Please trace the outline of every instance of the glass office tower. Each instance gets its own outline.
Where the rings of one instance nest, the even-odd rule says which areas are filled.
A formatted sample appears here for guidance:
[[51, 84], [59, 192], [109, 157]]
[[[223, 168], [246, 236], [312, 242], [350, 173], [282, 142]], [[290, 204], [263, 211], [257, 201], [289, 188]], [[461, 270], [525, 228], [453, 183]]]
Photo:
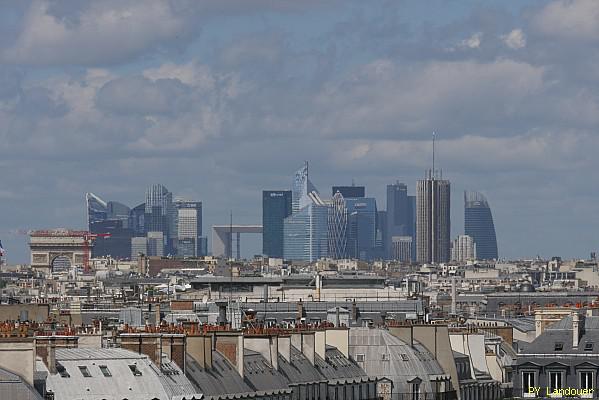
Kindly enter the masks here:
[[476, 248], [476, 258], [483, 260], [490, 260], [498, 258], [498, 249], [496, 235], [492, 213], [486, 198], [481, 193], [470, 191], [464, 191], [465, 213], [465, 234], [473, 238]]
[[417, 232], [416, 239], [417, 261], [421, 263], [438, 263], [450, 261], [450, 182], [447, 180], [439, 179], [433, 171], [429, 171], [427, 178], [417, 182]]
[[292, 209], [292, 191], [277, 190], [275, 191], [262, 191], [262, 198], [263, 251], [263, 255], [275, 258], [282, 258], [284, 248], [283, 244], [284, 234], [284, 219], [291, 215]]
[[305, 207], [298, 212], [284, 219], [284, 258], [288, 260], [307, 261], [311, 262], [328, 256], [328, 206], [324, 204], [319, 204], [313, 203]]
[[342, 259], [347, 258], [347, 238], [348, 210], [344, 198], [341, 192], [337, 190], [329, 206], [328, 217], [328, 245], [329, 257], [336, 259]]
[[176, 219], [177, 229], [176, 233], [177, 241], [177, 255], [181, 257], [197, 257], [202, 255], [200, 240], [202, 236], [202, 202], [177, 199], [174, 203], [174, 207], [176, 211]]
[[173, 205], [172, 198], [172, 193], [167, 190], [167, 188], [160, 184], [153, 184], [146, 190], [146, 196], [144, 222], [144, 227], [146, 232], [162, 232], [166, 252], [163, 254], [172, 254], [174, 250], [173, 239], [176, 240], [176, 216]]
[[373, 198], [354, 198], [352, 199], [345, 199], [348, 217], [347, 242], [347, 253], [350, 258], [365, 260], [373, 260], [376, 248], [377, 218], [377, 214], [376, 200]]

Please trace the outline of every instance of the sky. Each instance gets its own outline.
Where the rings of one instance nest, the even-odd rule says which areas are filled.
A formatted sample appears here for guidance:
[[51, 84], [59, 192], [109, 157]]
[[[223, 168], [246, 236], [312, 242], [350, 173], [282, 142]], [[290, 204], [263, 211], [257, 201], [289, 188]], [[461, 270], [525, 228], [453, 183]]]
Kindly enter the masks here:
[[[85, 228], [85, 191], [133, 206], [143, 202], [146, 186], [162, 182], [174, 195], [204, 202], [204, 233], [210, 238], [210, 226], [228, 222], [231, 209], [236, 223], [261, 223], [261, 190], [290, 188], [293, 173], [308, 159], [311, 179], [322, 194], [330, 194], [331, 185], [366, 184], [368, 194], [377, 198], [378, 209], [385, 209], [385, 186], [398, 180], [406, 183], [413, 194], [416, 182], [431, 165], [431, 134], [436, 131], [436, 164], [452, 185], [452, 235], [463, 234], [463, 190], [484, 192], [494, 215], [500, 256], [510, 258], [559, 255], [565, 258], [583, 258], [599, 248], [597, 237], [599, 188], [595, 175], [599, 135], [599, 0], [510, 1], [430, 0], [182, 0], [30, 1], [0, 2], [0, 235], [9, 263], [28, 263], [27, 237], [18, 230], [57, 228]], [[249, 256], [261, 252], [260, 238], [242, 238], [242, 255]]]

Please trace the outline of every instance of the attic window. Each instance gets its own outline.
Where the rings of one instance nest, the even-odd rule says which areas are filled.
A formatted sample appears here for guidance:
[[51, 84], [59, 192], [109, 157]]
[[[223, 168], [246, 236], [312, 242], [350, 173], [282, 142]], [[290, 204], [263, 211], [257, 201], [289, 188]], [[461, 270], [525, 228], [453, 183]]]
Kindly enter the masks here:
[[79, 369], [82, 375], [87, 378], [92, 376], [87, 367], [88, 366], [78, 366]]
[[382, 356], [382, 360], [385, 361], [390, 361], [390, 354], [386, 353], [383, 353]]
[[106, 365], [100, 365], [99, 367], [102, 373], [105, 377], [111, 377], [112, 375], [110, 371]]
[[593, 351], [594, 344], [592, 343], [594, 342], [588, 342], [586, 343], [585, 344], [584, 351]]
[[356, 361], [359, 362], [364, 362], [365, 360], [365, 355], [363, 354], [356, 354]]
[[130, 364], [129, 367], [134, 376], [142, 376], [142, 374], [140, 370], [139, 370], [135, 364]]
[[554, 351], [562, 351], [563, 349], [563, 343], [561, 342], [556, 342], [554, 347]]
[[68, 373], [63, 365], [59, 363], [56, 363], [56, 367], [57, 371], [63, 379], [64, 378], [70, 378], [70, 374]]
[[406, 355], [408, 354], [402, 353], [401, 352], [400, 356], [403, 361], [409, 361], [409, 357]]

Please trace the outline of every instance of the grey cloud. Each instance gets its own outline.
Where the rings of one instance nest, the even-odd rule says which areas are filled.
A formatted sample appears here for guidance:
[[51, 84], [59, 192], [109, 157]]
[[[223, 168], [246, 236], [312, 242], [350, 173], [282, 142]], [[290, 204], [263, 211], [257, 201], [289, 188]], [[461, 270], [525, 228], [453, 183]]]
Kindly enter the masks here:
[[191, 107], [190, 88], [177, 79], [159, 79], [154, 81], [138, 76], [120, 78], [112, 80], [99, 89], [96, 98], [96, 104], [104, 111], [120, 114], [138, 114], [142, 115], [163, 114], [171, 114], [186, 111]]
[[580, 40], [587, 41], [597, 41], [599, 37], [599, 2], [592, 0], [554, 0], [546, 6], [537, 14], [532, 18], [532, 27], [540, 33], [553, 38], [574, 41]]
[[56, 118], [64, 116], [68, 111], [68, 107], [64, 100], [59, 96], [53, 96], [52, 92], [46, 88], [42, 87], [36, 87], [24, 90], [19, 97], [19, 99], [14, 109], [16, 113], [30, 119], [33, 116], [42, 116]]

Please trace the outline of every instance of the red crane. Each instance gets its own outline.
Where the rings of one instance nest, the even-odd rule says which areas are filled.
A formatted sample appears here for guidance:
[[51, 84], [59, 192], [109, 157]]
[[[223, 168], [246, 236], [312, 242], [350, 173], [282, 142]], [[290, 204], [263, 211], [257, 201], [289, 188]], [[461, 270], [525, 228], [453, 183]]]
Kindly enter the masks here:
[[89, 262], [90, 260], [91, 244], [96, 238], [100, 237], [104, 238], [111, 237], [111, 233], [100, 233], [82, 232], [83, 244], [84, 251], [83, 256], [84, 271], [85, 273], [89, 272], [90, 268]]

